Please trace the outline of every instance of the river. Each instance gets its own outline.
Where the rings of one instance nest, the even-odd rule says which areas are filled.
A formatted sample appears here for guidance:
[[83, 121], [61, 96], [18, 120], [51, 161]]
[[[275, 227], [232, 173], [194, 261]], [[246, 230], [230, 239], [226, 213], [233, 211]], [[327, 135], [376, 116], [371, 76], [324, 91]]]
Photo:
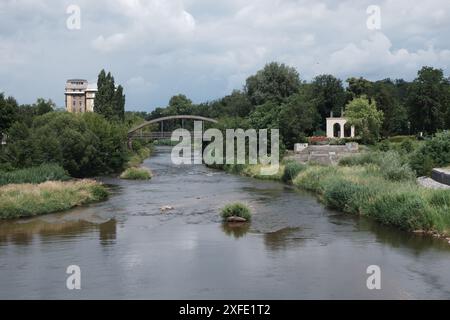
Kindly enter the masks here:
[[[112, 185], [112, 195], [107, 201], [67, 211], [23, 220], [0, 222], [0, 299], [80, 299], [84, 298], [151, 299], [384, 299], [419, 299], [450, 298], [450, 245], [443, 240], [411, 234], [377, 224], [367, 219], [354, 217], [326, 209], [314, 196], [277, 182], [264, 181], [233, 175], [207, 168], [203, 165], [177, 166], [170, 163], [170, 154], [167, 148], [161, 148], [143, 164], [153, 169], [154, 177], [148, 181], [128, 181], [112, 178], [103, 178], [104, 182]], [[251, 225], [233, 228], [222, 225], [219, 213], [221, 207], [232, 201], [242, 201], [250, 206], [254, 214]], [[78, 265], [81, 270], [81, 290], [68, 290], [66, 286], [66, 270], [69, 265]], [[366, 281], [369, 276], [366, 272], [369, 265], [378, 265], [381, 271], [381, 289], [368, 290]], [[168, 205], [174, 209], [162, 213], [160, 208]]]

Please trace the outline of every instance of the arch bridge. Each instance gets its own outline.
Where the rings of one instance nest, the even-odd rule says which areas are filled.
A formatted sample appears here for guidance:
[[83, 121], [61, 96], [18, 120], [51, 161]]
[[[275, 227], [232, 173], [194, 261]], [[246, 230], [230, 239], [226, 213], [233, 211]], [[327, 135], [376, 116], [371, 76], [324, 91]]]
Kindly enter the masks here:
[[[182, 120], [182, 129], [184, 126], [184, 120], [194, 120], [213, 123], [217, 123], [218, 121], [214, 119], [206, 117], [193, 115], [174, 115], [172, 116], [167, 116], [154, 119], [145, 122], [133, 128], [128, 131], [128, 146], [131, 147], [132, 140], [137, 138], [140, 139], [151, 140], [166, 139], [170, 139], [172, 132], [170, 131], [164, 132], [164, 121], [175, 120], [179, 119]], [[157, 132], [144, 132], [144, 128], [156, 123], [160, 123], [160, 130]]]

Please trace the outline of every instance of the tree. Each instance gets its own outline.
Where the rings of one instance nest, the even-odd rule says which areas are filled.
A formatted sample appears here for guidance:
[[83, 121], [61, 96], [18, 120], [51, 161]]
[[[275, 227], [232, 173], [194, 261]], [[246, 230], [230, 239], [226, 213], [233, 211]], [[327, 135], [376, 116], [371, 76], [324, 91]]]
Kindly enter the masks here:
[[357, 131], [358, 135], [360, 135], [363, 143], [372, 143], [376, 142], [379, 138], [380, 129], [382, 124], [383, 118], [383, 112], [377, 109], [375, 101], [370, 102], [365, 95], [354, 99], [347, 104], [345, 111], [345, 115], [348, 120], [350, 125], [354, 125]]
[[450, 99], [449, 80], [445, 78], [441, 69], [435, 69], [431, 67], [423, 67], [418, 73], [418, 77], [414, 80], [408, 91], [407, 103], [409, 107], [410, 120], [413, 130], [418, 131], [422, 131], [428, 133], [433, 133], [440, 129], [445, 129], [445, 117], [449, 108]]
[[361, 77], [359, 78], [352, 77], [348, 79], [347, 80], [348, 85], [347, 90], [349, 94], [349, 100], [364, 95], [370, 100], [372, 97], [372, 82]]
[[5, 98], [3, 93], [0, 93], [0, 141], [1, 139], [1, 134], [6, 132], [9, 127], [13, 124], [13, 122], [17, 120], [19, 113], [19, 108], [16, 100], [11, 97]]
[[51, 112], [34, 118], [31, 127], [17, 121], [10, 127], [8, 143], [5, 147], [0, 160], [2, 168], [7, 163], [14, 168], [21, 168], [48, 163], [57, 163], [64, 167], [72, 176], [79, 177], [92, 176], [111, 173], [116, 171], [122, 167], [126, 160], [126, 130], [124, 126], [115, 122], [109, 122], [101, 115], [94, 113], [86, 113], [81, 116], [65, 112]]
[[54, 111], [54, 110], [56, 107], [55, 102], [54, 104], [52, 100], [46, 100], [42, 98], [38, 98], [36, 102], [33, 106], [36, 110], [36, 115], [42, 115], [46, 113]]
[[315, 99], [318, 112], [320, 113], [319, 125], [321, 129], [325, 130], [326, 126], [326, 118], [329, 117], [331, 111], [336, 113], [341, 112], [345, 104], [346, 94], [342, 84], [342, 80], [338, 79], [331, 75], [320, 75], [315, 77], [312, 83], [312, 97]]
[[254, 75], [246, 79], [245, 92], [253, 106], [264, 104], [269, 101], [277, 103], [282, 103], [290, 96], [298, 91], [301, 84], [298, 72], [294, 68], [273, 61], [272, 63], [266, 64], [265, 67]]
[[315, 102], [310, 98], [311, 94], [306, 90], [301, 90], [300, 92], [290, 97], [286, 103], [282, 105], [279, 114], [280, 132], [284, 145], [289, 148], [293, 148], [294, 143], [305, 142], [307, 135], [311, 135], [313, 133], [316, 123], [320, 120], [320, 115], [317, 111]]
[[406, 108], [401, 103], [396, 91], [397, 90], [393, 82], [388, 79], [381, 81], [374, 82], [374, 97], [378, 109], [383, 111], [384, 119], [381, 130], [382, 136], [389, 136], [395, 134], [403, 134], [408, 133], [408, 116]]
[[116, 90], [114, 78], [109, 71], [107, 75], [104, 70], [101, 70], [98, 77], [97, 86], [97, 91], [94, 102], [94, 110], [95, 112], [103, 115], [106, 119], [116, 121], [123, 121], [124, 117], [125, 97], [123, 94], [123, 88], [119, 85]]
[[173, 96], [169, 101], [169, 106], [168, 106], [166, 115], [176, 115], [191, 114], [192, 110], [192, 101], [182, 94], [180, 94]]

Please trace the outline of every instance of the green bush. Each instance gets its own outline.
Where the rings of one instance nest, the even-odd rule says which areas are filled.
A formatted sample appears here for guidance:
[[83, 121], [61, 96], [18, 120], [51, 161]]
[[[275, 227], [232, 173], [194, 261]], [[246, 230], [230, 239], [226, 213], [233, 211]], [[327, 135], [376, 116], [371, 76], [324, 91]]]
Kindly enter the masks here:
[[435, 167], [444, 167], [450, 164], [450, 130], [445, 132], [438, 133], [431, 139], [425, 141], [423, 145], [416, 150], [412, 155], [409, 161], [412, 169], [416, 171], [417, 175], [421, 176], [425, 175], [429, 176], [431, 174], [431, 170]]
[[121, 179], [136, 180], [146, 180], [151, 179], [152, 175], [151, 171], [149, 169], [145, 168], [130, 167], [125, 170], [120, 176]]
[[343, 179], [333, 179], [325, 185], [323, 197], [325, 203], [328, 207], [341, 210], [347, 212], [357, 213], [359, 211], [359, 207], [355, 209], [352, 203], [357, 195], [362, 191], [363, 187], [351, 181]]
[[126, 128], [118, 123], [110, 123], [101, 115], [91, 112], [80, 114], [74, 114], [66, 112], [50, 112], [43, 115], [34, 117], [30, 126], [20, 122], [16, 122], [8, 129], [8, 144], [3, 148], [0, 162], [9, 163], [16, 169], [21, 169], [36, 166], [47, 163], [55, 163], [61, 165], [71, 176], [80, 177], [93, 176], [112, 173], [122, 169], [126, 161]]
[[426, 200], [423, 199], [417, 192], [411, 191], [403, 191], [399, 192], [388, 192], [380, 194], [372, 203], [366, 207], [367, 215], [372, 217], [384, 224], [393, 225], [409, 231], [418, 230], [427, 230], [431, 229], [433, 225], [431, 215], [431, 209]]
[[297, 175], [293, 181], [294, 185], [307, 190], [316, 192], [322, 194], [324, 190], [325, 186], [327, 180], [330, 180], [335, 177], [336, 173], [336, 169], [333, 167], [310, 166], [306, 170], [302, 171]]
[[70, 177], [64, 169], [60, 165], [54, 164], [42, 164], [42, 165], [34, 167], [7, 172], [0, 172], [0, 185], [13, 184], [27, 183], [31, 183], [35, 184], [40, 183], [47, 181], [55, 181], [57, 180], [62, 181], [70, 179]]
[[299, 162], [294, 161], [290, 161], [286, 163], [283, 174], [281, 180], [286, 183], [290, 182], [297, 176], [299, 172], [303, 171], [306, 167], [306, 165], [298, 163]]
[[232, 203], [225, 206], [221, 211], [221, 216], [225, 221], [228, 217], [235, 216], [243, 218], [250, 222], [251, 218], [251, 212], [249, 208], [249, 207], [244, 204], [237, 202], [236, 203]]
[[385, 179], [393, 181], [402, 181], [411, 180], [415, 179], [415, 174], [413, 170], [409, 166], [407, 163], [402, 163], [400, 156], [396, 151], [390, 151], [385, 153], [381, 159], [380, 164], [380, 171]]

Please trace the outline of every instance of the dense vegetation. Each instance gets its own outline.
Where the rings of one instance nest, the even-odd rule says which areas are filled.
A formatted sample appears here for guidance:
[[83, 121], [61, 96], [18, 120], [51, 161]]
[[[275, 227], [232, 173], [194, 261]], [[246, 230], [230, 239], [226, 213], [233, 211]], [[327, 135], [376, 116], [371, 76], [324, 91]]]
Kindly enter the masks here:
[[[273, 61], [247, 79], [242, 90], [235, 90], [230, 94], [218, 100], [197, 104], [193, 104], [189, 98], [180, 94], [171, 98], [167, 107], [159, 108], [148, 114], [140, 113], [141, 116], [151, 119], [174, 114], [194, 114], [220, 119], [219, 128], [279, 128], [283, 144], [288, 148], [292, 148], [294, 142], [306, 142], [306, 136], [325, 134], [325, 119], [332, 112], [338, 117], [344, 109], [346, 114], [357, 127], [357, 133], [364, 143], [375, 143], [381, 138], [397, 135], [416, 135], [421, 132], [425, 135], [431, 135], [441, 130], [450, 128], [450, 81], [444, 75], [442, 70], [429, 67], [424, 67], [418, 71], [417, 78], [410, 82], [400, 79], [395, 80], [387, 79], [376, 81], [371, 81], [361, 78], [350, 78], [346, 80], [348, 87], [343, 86], [343, 81], [331, 75], [319, 75], [310, 82], [302, 81], [298, 72], [293, 68]], [[180, 124], [174, 121], [165, 123], [165, 130], [171, 130]]]
[[43, 164], [39, 166], [16, 170], [9, 172], [0, 172], [0, 185], [26, 183], [31, 183], [36, 184], [48, 181], [63, 181], [71, 179], [67, 173], [61, 166], [54, 164]]

